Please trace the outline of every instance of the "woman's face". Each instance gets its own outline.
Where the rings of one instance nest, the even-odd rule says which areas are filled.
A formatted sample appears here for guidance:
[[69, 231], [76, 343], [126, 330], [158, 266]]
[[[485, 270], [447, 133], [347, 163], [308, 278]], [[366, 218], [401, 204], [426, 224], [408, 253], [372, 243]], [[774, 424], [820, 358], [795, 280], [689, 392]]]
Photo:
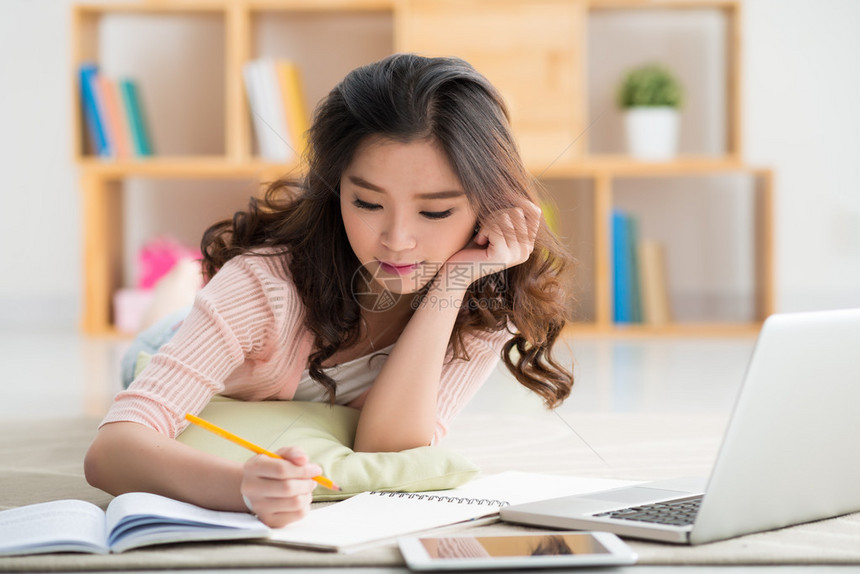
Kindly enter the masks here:
[[363, 140], [341, 178], [340, 195], [341, 213], [348, 238], [357, 258], [379, 286], [393, 293], [413, 293], [425, 286], [448, 258], [466, 246], [472, 237], [477, 220], [461, 184], [442, 149], [430, 139], [403, 144], [377, 135]]

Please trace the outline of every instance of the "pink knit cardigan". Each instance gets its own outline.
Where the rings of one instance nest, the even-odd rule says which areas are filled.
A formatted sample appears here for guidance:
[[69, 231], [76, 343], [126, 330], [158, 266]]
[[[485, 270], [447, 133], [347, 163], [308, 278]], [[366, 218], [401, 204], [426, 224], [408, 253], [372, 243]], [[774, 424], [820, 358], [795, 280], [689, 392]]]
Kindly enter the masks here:
[[[199, 413], [216, 394], [249, 401], [292, 399], [313, 347], [313, 336], [303, 323], [304, 307], [294, 284], [278, 258], [240, 255], [228, 261], [199, 294], [189, 315], [172, 339], [164, 345], [130, 387], [117, 395], [102, 424], [121, 421], [136, 421], [173, 439], [186, 427], [185, 412]], [[511, 336], [506, 330], [465, 337], [465, 346], [470, 360], [453, 360], [450, 348], [443, 368], [437, 404], [437, 425], [432, 442], [436, 443], [447, 431], [449, 423], [481, 386], [498, 363], [503, 344]]]

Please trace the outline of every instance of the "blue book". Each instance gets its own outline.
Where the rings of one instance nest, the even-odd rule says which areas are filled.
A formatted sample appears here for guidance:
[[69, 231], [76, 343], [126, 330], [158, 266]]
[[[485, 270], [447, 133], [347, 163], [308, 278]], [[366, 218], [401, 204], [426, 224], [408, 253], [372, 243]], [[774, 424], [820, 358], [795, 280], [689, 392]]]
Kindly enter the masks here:
[[628, 218], [627, 214], [619, 210], [612, 210], [612, 230], [613, 278], [614, 320], [618, 323], [630, 323], [632, 319], [631, 297], [630, 286], [631, 264], [628, 234], [629, 234]]
[[626, 221], [628, 230], [627, 237], [627, 241], [628, 259], [630, 263], [629, 285], [631, 312], [631, 322], [636, 323], [644, 323], [642, 307], [641, 285], [638, 252], [639, 234], [639, 226], [638, 221], [635, 217], [628, 215]]
[[84, 118], [92, 148], [91, 150], [96, 156], [109, 157], [111, 153], [105, 130], [105, 121], [100, 112], [100, 106], [98, 102], [98, 92], [96, 86], [96, 80], [98, 72], [96, 65], [90, 63], [81, 65], [79, 72], [82, 105]]

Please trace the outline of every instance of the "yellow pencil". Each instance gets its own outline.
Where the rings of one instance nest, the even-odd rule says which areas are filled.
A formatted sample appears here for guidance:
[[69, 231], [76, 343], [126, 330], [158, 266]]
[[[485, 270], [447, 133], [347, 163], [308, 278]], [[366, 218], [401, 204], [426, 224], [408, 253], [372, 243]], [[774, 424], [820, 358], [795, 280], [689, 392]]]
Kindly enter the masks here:
[[[192, 414], [188, 413], [184, 416], [188, 421], [199, 426], [204, 429], [233, 442], [258, 454], [266, 455], [273, 458], [282, 458], [277, 454], [248, 441], [212, 423]], [[340, 491], [340, 487], [327, 477], [320, 475], [311, 478], [321, 485], [331, 490]]]

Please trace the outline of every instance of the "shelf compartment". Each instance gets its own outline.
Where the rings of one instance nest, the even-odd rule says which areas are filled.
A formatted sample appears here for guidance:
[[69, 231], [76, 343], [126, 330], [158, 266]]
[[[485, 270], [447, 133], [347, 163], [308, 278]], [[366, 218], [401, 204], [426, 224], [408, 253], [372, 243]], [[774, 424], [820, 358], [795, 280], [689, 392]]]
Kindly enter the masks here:
[[674, 322], [747, 322], [757, 319], [755, 304], [755, 219], [754, 182], [751, 178], [736, 174], [722, 174], [715, 176], [690, 176], [667, 178], [618, 178], [613, 183], [612, 205], [635, 216], [638, 222], [640, 240], [656, 240], [665, 247], [669, 296]]
[[[319, 4], [308, 2], [254, 2], [249, 5], [248, 20], [248, 39], [242, 50], [244, 56], [242, 64], [250, 60], [261, 59], [289, 60], [297, 65], [302, 83], [309, 119], [318, 102], [353, 69], [386, 57], [394, 52], [394, 16], [391, 2], [326, 2]], [[243, 93], [242, 129], [249, 134], [248, 152], [253, 158], [258, 156], [256, 141], [252, 134], [252, 122], [247, 96]]]
[[584, 72], [585, 3], [556, 0], [495, 0], [447, 1], [411, 0], [398, 6], [397, 50], [433, 56], [456, 56], [467, 60], [499, 89], [509, 109], [512, 127], [525, 161], [537, 165], [558, 161], [568, 161], [583, 156], [586, 138], [584, 85], [580, 78]]
[[599, 260], [596, 253], [598, 245], [595, 241], [597, 231], [594, 226], [596, 205], [595, 188], [597, 184], [593, 178], [571, 178], [541, 181], [541, 194], [545, 203], [544, 210], [549, 209], [551, 213], [549, 220], [557, 224], [556, 232], [575, 260], [570, 289], [571, 299], [568, 310], [568, 315], [572, 321], [588, 323], [597, 321], [597, 286], [594, 280]]
[[685, 94], [680, 113], [680, 154], [741, 157], [741, 146], [739, 30], [740, 6], [736, 1], [705, 1], [699, 2], [669, 2], [591, 1], [588, 19], [588, 90], [590, 136], [588, 151], [593, 154], [613, 154], [626, 149], [623, 112], [616, 105], [617, 87], [628, 69], [648, 63], [660, 63], [672, 70], [682, 83]]
[[[559, 234], [577, 260], [574, 282], [575, 302], [569, 317], [578, 332], [624, 333], [735, 332], [741, 327], [753, 332], [774, 310], [774, 258], [772, 238], [773, 196], [773, 176], [769, 170], [739, 167], [730, 162], [713, 170], [678, 175], [677, 166], [668, 167], [668, 175], [653, 171], [642, 174], [631, 171], [577, 171], [575, 176], [560, 177], [558, 173], [542, 180], [542, 186], [557, 207], [560, 224]], [[614, 206], [623, 208], [640, 218], [640, 237], [658, 240], [666, 246], [669, 293], [675, 319], [667, 325], [617, 324], [613, 321], [611, 237], [610, 215]], [[724, 217], [713, 217], [713, 209], [725, 211]], [[714, 220], [715, 224], [703, 230], [703, 222]]]
[[222, 173], [220, 178], [207, 179], [196, 175], [194, 182], [164, 174], [155, 177], [133, 176], [114, 177], [83, 170], [80, 182], [82, 196], [84, 261], [82, 331], [89, 334], [102, 335], [114, 333], [112, 306], [113, 293], [121, 287], [135, 284], [134, 272], [130, 266], [140, 245], [148, 238], [167, 232], [189, 245], [198, 246], [205, 228], [219, 220], [231, 217], [236, 210], [245, 209], [249, 198], [260, 193], [259, 181], [251, 174]]
[[88, 61], [97, 64], [101, 73], [113, 78], [129, 77], [138, 84], [143, 111], [156, 155], [161, 156], [225, 155], [225, 128], [226, 114], [224, 88], [226, 82], [225, 67], [226, 14], [223, 3], [202, 2], [180, 5], [164, 3], [142, 4], [99, 4], [75, 6], [73, 13], [72, 53], [74, 80], [75, 155], [79, 161], [94, 157], [85, 149], [85, 137], [77, 73], [80, 65]]

